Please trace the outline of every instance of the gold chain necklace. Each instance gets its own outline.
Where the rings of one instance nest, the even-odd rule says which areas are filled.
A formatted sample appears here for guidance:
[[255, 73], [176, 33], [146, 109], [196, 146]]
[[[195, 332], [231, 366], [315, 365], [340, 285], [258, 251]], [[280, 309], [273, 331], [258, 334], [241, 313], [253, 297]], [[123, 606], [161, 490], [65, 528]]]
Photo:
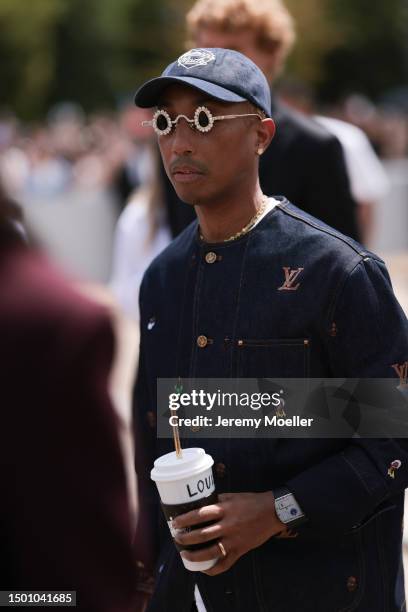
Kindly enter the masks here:
[[[250, 231], [255, 224], [265, 211], [268, 200], [268, 196], [263, 195], [260, 207], [255, 214], [245, 226], [241, 230], [229, 237], [223, 240], [223, 242], [228, 242], [236, 240]], [[205, 240], [203, 236], [200, 231], [200, 238], [203, 242]]]

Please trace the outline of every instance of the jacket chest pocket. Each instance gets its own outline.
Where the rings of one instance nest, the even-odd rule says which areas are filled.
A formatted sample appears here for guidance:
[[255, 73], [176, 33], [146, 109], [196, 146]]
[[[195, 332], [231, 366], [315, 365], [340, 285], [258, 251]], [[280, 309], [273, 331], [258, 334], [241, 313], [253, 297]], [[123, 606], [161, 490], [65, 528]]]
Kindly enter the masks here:
[[237, 339], [237, 376], [244, 378], [305, 378], [309, 376], [310, 370], [310, 340], [306, 338], [280, 338], [276, 339]]

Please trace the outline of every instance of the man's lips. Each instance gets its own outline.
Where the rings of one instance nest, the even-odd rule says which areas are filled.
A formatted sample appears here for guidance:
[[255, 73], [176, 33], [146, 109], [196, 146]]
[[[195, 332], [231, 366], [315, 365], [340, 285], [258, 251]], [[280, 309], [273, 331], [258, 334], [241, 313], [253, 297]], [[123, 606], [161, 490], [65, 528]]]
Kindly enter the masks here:
[[192, 166], [184, 165], [179, 165], [181, 166], [176, 166], [172, 168], [171, 173], [175, 180], [179, 182], [191, 182], [204, 175], [205, 173], [196, 167]]
[[204, 174], [203, 172], [196, 167], [192, 166], [185, 165], [181, 166], [176, 166], [172, 168], [172, 174]]

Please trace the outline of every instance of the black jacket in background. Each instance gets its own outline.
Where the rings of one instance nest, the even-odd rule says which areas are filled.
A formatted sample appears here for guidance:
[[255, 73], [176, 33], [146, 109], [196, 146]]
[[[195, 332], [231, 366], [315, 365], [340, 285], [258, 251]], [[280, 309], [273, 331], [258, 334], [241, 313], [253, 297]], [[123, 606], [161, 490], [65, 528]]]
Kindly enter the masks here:
[[[305, 211], [322, 220], [334, 228], [355, 239], [359, 239], [356, 218], [356, 205], [350, 192], [349, 181], [345, 165], [343, 151], [338, 139], [312, 119], [297, 112], [273, 99], [272, 108], [272, 116], [276, 124], [276, 134], [271, 144], [261, 157], [260, 170], [261, 187], [266, 195], [283, 195]], [[180, 201], [163, 170], [165, 198], [169, 224], [173, 237], [177, 236], [196, 216], [193, 207]]]
[[261, 187], [266, 195], [283, 195], [305, 211], [345, 234], [355, 239], [359, 239], [356, 218], [356, 205], [351, 193], [342, 148], [337, 138], [324, 129], [312, 119], [299, 113], [280, 103], [273, 100], [272, 109], [272, 116], [276, 124], [276, 134], [270, 146], [261, 157], [260, 168]]

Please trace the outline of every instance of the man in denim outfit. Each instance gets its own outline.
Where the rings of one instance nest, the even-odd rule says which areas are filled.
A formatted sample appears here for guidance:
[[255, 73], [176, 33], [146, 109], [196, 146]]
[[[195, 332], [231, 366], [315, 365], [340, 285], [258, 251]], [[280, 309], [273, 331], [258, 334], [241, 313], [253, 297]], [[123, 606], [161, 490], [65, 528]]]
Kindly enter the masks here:
[[[384, 262], [352, 240], [298, 209], [283, 197], [265, 198], [260, 190], [258, 175], [259, 158], [273, 138], [269, 87], [261, 71], [242, 54], [224, 49], [198, 49], [187, 52], [167, 68], [162, 76], [143, 85], [136, 94], [136, 105], [157, 108], [151, 124], [157, 133], [165, 168], [180, 198], [195, 206], [198, 218], [153, 263], [145, 274], [140, 294], [141, 346], [139, 373], [135, 392], [136, 456], [139, 484], [140, 518], [137, 537], [146, 550], [138, 565], [148, 571], [157, 563], [156, 587], [149, 609], [188, 612], [193, 609], [195, 584], [208, 611], [329, 612], [356, 610], [363, 612], [397, 611], [405, 608], [401, 550], [404, 489], [408, 479], [408, 444], [405, 440], [345, 439], [205, 440], [204, 447], [214, 458], [219, 503], [179, 517], [173, 525], [180, 528], [213, 520], [213, 524], [179, 537], [182, 545], [218, 540], [204, 550], [183, 553], [191, 560], [220, 559], [210, 571], [195, 574], [185, 570], [165, 524], [158, 539], [158, 497], [148, 475], [155, 457], [172, 450], [170, 442], [155, 440], [156, 379], [160, 378], [309, 377], [397, 378], [408, 359], [407, 321], [394, 296]], [[287, 520], [277, 505], [283, 498], [298, 515], [297, 521]]]

